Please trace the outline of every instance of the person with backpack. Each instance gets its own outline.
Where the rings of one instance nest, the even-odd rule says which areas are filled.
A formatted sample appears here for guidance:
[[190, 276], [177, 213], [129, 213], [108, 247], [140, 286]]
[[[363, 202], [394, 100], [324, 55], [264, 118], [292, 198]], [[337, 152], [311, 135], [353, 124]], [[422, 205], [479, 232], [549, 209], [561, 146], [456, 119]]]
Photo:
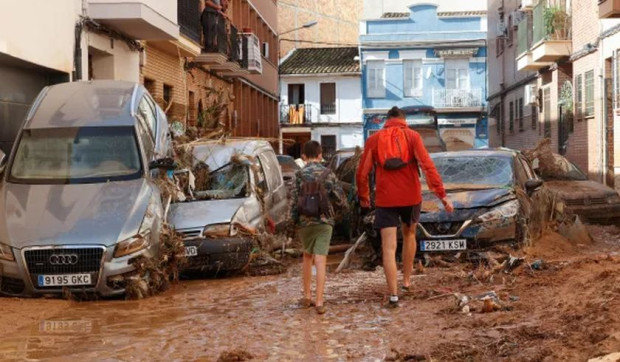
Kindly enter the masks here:
[[401, 223], [403, 238], [403, 281], [402, 290], [410, 291], [410, 281], [416, 249], [416, 227], [421, 211], [422, 197], [418, 165], [424, 171], [429, 188], [441, 201], [447, 212], [453, 212], [453, 205], [447, 198], [441, 178], [418, 133], [407, 126], [405, 113], [396, 106], [387, 113], [388, 119], [382, 129], [367, 139], [362, 157], [358, 166], [356, 177], [358, 197], [361, 208], [366, 212], [370, 207], [369, 175], [375, 170], [375, 213], [374, 228], [381, 231], [383, 266], [390, 296], [387, 307], [398, 307], [397, 269], [396, 260], [397, 238], [397, 228]]
[[[332, 171], [321, 164], [322, 156], [321, 145], [315, 141], [309, 141], [303, 146], [302, 157], [306, 163], [305, 167], [296, 173], [296, 186], [293, 193], [292, 221], [297, 228], [297, 233], [303, 244], [303, 298], [299, 301], [303, 307], [308, 308], [314, 305], [318, 314], [324, 314], [326, 310], [324, 303], [324, 288], [326, 276], [326, 263], [336, 215], [334, 211], [345, 212], [348, 208], [346, 197], [336, 177]], [[312, 269], [313, 263], [316, 269], [316, 303], [312, 302], [311, 286], [312, 282]]]

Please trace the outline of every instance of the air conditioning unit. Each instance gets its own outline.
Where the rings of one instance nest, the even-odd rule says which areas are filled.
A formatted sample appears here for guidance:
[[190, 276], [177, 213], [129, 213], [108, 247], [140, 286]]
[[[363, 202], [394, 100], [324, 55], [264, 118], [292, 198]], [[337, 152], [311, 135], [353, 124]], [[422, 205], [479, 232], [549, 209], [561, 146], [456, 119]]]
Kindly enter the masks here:
[[527, 105], [537, 105], [536, 86], [534, 85], [525, 85], [524, 90], [524, 99]]
[[260, 42], [258, 38], [255, 34], [251, 33], [241, 33], [242, 41], [242, 68], [247, 69], [250, 73], [257, 74], [262, 74], [262, 56], [261, 51]]
[[507, 29], [506, 24], [502, 21], [497, 24], [496, 35], [499, 38], [503, 38], [507, 36]]
[[533, 10], [535, 4], [535, 0], [521, 0], [521, 9], [526, 10]]

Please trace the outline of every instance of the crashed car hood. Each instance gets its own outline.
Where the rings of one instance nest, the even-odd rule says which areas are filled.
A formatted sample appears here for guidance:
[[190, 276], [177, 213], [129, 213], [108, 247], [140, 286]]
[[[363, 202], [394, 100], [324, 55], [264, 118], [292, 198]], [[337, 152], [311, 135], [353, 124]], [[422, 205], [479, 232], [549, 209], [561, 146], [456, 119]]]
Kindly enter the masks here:
[[617, 193], [612, 189], [604, 185], [594, 181], [546, 181], [545, 184], [551, 191], [557, 193], [562, 199], [571, 200], [577, 200], [587, 198], [603, 198], [611, 196]]
[[230, 223], [233, 217], [242, 205], [246, 202], [247, 198], [239, 198], [237, 199], [215, 200], [194, 201], [172, 204], [168, 216], [168, 220], [175, 229], [180, 230], [196, 228], [200, 228], [208, 225], [226, 223]]
[[29, 246], [82, 244], [110, 246], [134, 235], [138, 230], [144, 217], [153, 190], [151, 185], [144, 179], [128, 181], [90, 184], [54, 185], [30, 185], [5, 183], [0, 188], [0, 240], [17, 248]]

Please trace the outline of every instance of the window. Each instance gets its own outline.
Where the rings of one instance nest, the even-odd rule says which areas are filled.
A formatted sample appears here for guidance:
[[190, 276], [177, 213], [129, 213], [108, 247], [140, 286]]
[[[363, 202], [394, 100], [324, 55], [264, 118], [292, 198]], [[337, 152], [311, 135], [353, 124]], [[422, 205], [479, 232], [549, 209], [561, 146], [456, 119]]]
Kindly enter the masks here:
[[269, 53], [270, 55], [269, 48], [269, 43], [265, 42], [263, 42], [262, 45], [262, 56], [266, 58], [269, 58]]
[[260, 155], [261, 164], [263, 167], [268, 185], [271, 190], [275, 190], [282, 185], [283, 181], [279, 171], [279, 168], [276, 166], [278, 163], [277, 159], [274, 153], [270, 151], [265, 152]]
[[385, 98], [386, 91], [385, 86], [385, 66], [384, 61], [367, 61], [367, 96], [370, 98]]
[[577, 119], [581, 119], [583, 114], [583, 75], [580, 74], [576, 76], [575, 85], [576, 90], [575, 91], [576, 100], [575, 101], [575, 112]]
[[446, 89], [460, 89], [464, 90], [469, 89], [469, 59], [448, 59], [445, 61], [446, 75]]
[[328, 160], [335, 154], [336, 150], [336, 136], [334, 135], [322, 135], [321, 138], [321, 142], [323, 157], [324, 159]]
[[616, 49], [615, 62], [615, 71], [616, 71], [614, 79], [615, 83], [615, 108], [620, 108], [620, 49], [618, 49], [617, 51]]
[[153, 139], [155, 138], [155, 131], [157, 128], [155, 110], [153, 105], [148, 101], [146, 96], [143, 96], [139, 104], [138, 108], [138, 112], [141, 116], [151, 134]]
[[507, 30], [507, 43], [508, 47], [512, 46], [513, 42], [514, 34], [513, 23], [513, 19], [511, 14], [508, 18], [508, 26], [506, 32]]
[[173, 87], [169, 85], [164, 84], [163, 89], [163, 98], [165, 102], [166, 106], [169, 105], [172, 99], [172, 95]]
[[523, 122], [524, 114], [524, 103], [523, 98], [519, 98], [518, 102], [518, 106], [517, 111], [518, 109], [517, 115], [519, 127], [519, 131], [524, 131], [524, 126]]
[[195, 94], [193, 91], [189, 91], [188, 98], [188, 116], [189, 120], [193, 121], [197, 119], [196, 113]]
[[538, 117], [538, 110], [536, 105], [532, 105], [531, 108], [531, 126], [533, 130], [535, 130], [537, 129]]
[[142, 146], [144, 150], [147, 160], [151, 160], [153, 158], [155, 150], [155, 144], [154, 139], [141, 113], [140, 112], [137, 116], [139, 121], [138, 124], [138, 128], [139, 136], [142, 141]]
[[155, 81], [151, 79], [147, 78], [144, 78], [144, 86], [151, 95], [154, 96], [155, 94]]
[[336, 114], [336, 83], [320, 83], [320, 110], [322, 115], [331, 115]]
[[504, 109], [503, 104], [504, 103], [500, 102], [497, 107], [497, 133], [499, 135], [503, 134], [504, 125], [503, 123], [504, 119], [503, 114]]
[[514, 117], [515, 115], [514, 102], [510, 102], [509, 105], [509, 131], [511, 134], [514, 133]]
[[504, 38], [500, 37], [497, 37], [496, 40], [496, 57], [498, 57], [503, 54], [504, 50]]
[[261, 192], [265, 193], [268, 191], [268, 187], [266, 179], [265, 172], [263, 167], [263, 163], [260, 158], [256, 158], [256, 170], [254, 173], [256, 187], [258, 187], [259, 188]]
[[404, 84], [404, 97], [422, 97], [423, 79], [423, 69], [421, 60], [406, 60], [403, 62]]
[[297, 105], [304, 104], [305, 102], [305, 88], [304, 84], [289, 84], [288, 87], [288, 104], [291, 105]]
[[585, 73], [585, 117], [590, 117], [594, 116], [594, 71], [592, 70]]

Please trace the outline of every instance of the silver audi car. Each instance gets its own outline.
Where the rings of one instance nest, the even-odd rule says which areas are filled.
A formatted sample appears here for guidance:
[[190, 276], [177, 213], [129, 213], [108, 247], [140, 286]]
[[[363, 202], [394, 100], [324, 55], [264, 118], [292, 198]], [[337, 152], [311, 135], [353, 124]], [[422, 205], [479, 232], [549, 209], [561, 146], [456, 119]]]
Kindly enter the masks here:
[[5, 295], [26, 296], [61, 293], [64, 289], [110, 296], [124, 293], [123, 275], [134, 272], [132, 261], [139, 256], [154, 257], [158, 255], [163, 212], [159, 190], [152, 181], [150, 168], [159, 159], [172, 154], [167, 118], [142, 85], [116, 81], [93, 81], [61, 84], [43, 89], [29, 111], [10, 155], [0, 154], [0, 293]]

